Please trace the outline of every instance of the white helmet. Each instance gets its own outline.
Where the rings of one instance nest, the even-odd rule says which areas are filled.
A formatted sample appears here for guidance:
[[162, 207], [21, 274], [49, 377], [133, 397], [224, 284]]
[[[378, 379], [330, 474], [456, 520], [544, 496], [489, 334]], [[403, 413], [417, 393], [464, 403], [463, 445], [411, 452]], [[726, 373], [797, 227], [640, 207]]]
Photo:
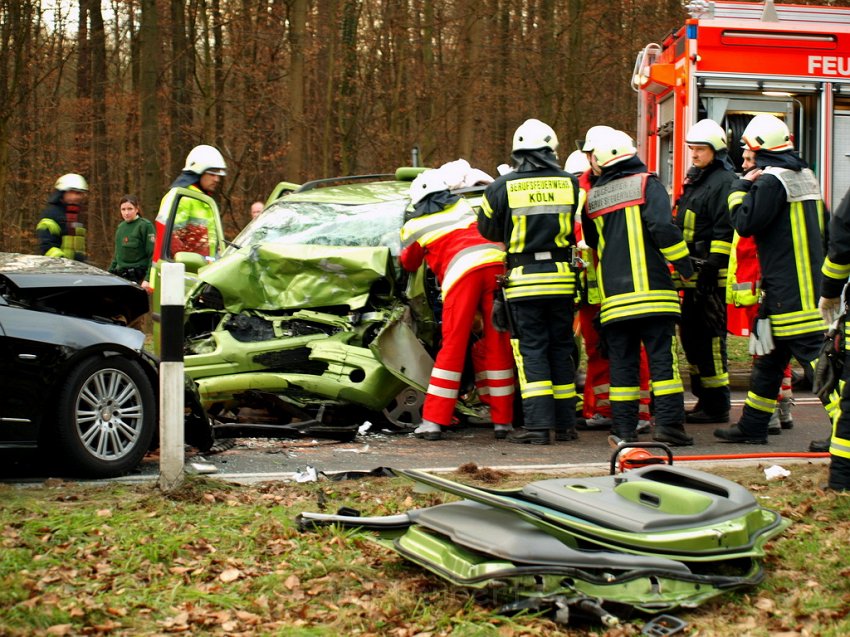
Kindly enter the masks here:
[[718, 123], [710, 119], [702, 119], [691, 127], [688, 132], [685, 140], [687, 144], [702, 145], [710, 146], [715, 152], [727, 149], [726, 133]]
[[54, 186], [55, 189], [63, 192], [68, 190], [84, 192], [88, 192], [89, 189], [86, 181], [80, 174], [69, 173], [58, 178]]
[[624, 132], [618, 130], [614, 130], [600, 135], [595, 140], [593, 154], [600, 168], [609, 167], [635, 156], [637, 151], [630, 136]]
[[789, 129], [783, 121], [772, 115], [766, 114], [757, 114], [749, 123], [744, 130], [741, 140], [752, 151], [766, 150], [771, 151], [782, 151], [794, 149], [791, 141]]
[[409, 191], [412, 204], [416, 204], [428, 195], [449, 189], [444, 177], [440, 171], [435, 169], [430, 169], [419, 174], [412, 182]]
[[595, 146], [595, 140], [602, 136], [615, 131], [612, 127], [605, 125], [597, 125], [592, 127], [587, 131], [584, 139], [577, 142], [578, 149], [585, 153], [592, 152]]
[[554, 151], [557, 149], [558, 143], [557, 135], [550, 126], [537, 119], [528, 119], [516, 129], [513, 138], [512, 151], [525, 150], [535, 150], [544, 148], [548, 148]]
[[580, 150], [574, 151], [568, 156], [564, 166], [564, 171], [577, 175], [584, 174], [590, 167], [590, 163], [585, 153]]
[[208, 145], [198, 145], [191, 150], [187, 156], [183, 170], [191, 172], [198, 175], [201, 175], [206, 172], [222, 176], [226, 176], [226, 163], [221, 153], [215, 147]]

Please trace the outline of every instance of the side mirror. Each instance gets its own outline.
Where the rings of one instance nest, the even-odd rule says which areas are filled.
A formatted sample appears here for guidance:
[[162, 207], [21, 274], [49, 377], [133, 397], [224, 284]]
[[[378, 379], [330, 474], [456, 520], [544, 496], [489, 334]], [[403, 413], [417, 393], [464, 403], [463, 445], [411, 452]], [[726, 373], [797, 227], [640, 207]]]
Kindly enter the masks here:
[[192, 252], [183, 251], [181, 252], [177, 252], [174, 257], [175, 262], [184, 264], [187, 272], [197, 273], [203, 266], [207, 265], [207, 259], [202, 255]]

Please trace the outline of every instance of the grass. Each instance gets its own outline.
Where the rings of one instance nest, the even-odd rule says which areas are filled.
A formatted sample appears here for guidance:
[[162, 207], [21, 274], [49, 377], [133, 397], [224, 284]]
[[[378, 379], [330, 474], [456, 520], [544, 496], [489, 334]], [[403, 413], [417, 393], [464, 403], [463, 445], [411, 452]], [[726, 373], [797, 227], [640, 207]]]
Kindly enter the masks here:
[[[241, 486], [196, 477], [167, 497], [151, 485], [97, 485], [52, 481], [39, 488], [0, 487], [0, 635], [163, 635], [175, 633], [223, 635], [389, 635], [395, 637], [451, 635], [607, 635], [611, 637], [639, 634], [643, 618], [610, 630], [594, 627], [562, 629], [544, 616], [498, 616], [465, 591], [453, 587], [372, 542], [363, 534], [331, 528], [302, 534], [292, 524], [296, 513], [351, 506], [368, 515], [384, 515], [441, 502], [441, 494], [419, 494], [405, 480], [383, 478], [357, 481]], [[690, 622], [692, 635], [850, 635], [848, 575], [850, 571], [850, 497], [820, 490], [825, 478], [824, 465], [791, 465], [792, 476], [782, 482], [766, 482], [760, 467], [716, 471], [749, 486], [768, 506], [779, 510], [795, 523], [768, 547], [767, 579], [758, 589], [724, 595], [693, 610], [676, 613]], [[469, 483], [486, 479], [487, 485], [513, 486], [535, 478], [483, 470], [452, 477]]]

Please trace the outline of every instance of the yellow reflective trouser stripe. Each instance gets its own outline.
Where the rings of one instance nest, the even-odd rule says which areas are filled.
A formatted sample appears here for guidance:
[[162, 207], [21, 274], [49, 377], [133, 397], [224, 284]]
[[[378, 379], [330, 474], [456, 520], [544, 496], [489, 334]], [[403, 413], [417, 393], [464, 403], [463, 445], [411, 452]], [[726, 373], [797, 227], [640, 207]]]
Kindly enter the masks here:
[[574, 383], [563, 385], [553, 385], [553, 393], [555, 399], [568, 399], [576, 397], [576, 391]]
[[850, 277], [850, 264], [838, 264], [832, 261], [827, 257], [824, 261], [821, 271], [826, 277], [839, 280], [844, 280]]
[[651, 385], [653, 393], [657, 396], [670, 395], [684, 392], [684, 388], [681, 379], [668, 379], [670, 380], [652, 381]]
[[685, 242], [681, 241], [671, 246], [665, 247], [661, 247], [660, 250], [663, 256], [669, 261], [674, 261], [685, 258], [689, 255], [689, 251]]
[[725, 255], [730, 255], [732, 248], [732, 243], [727, 241], [717, 240], [712, 240], [710, 247], [710, 252], [713, 253]]
[[706, 388], [717, 388], [727, 386], [729, 383], [729, 378], [728, 373], [723, 373], [719, 375], [707, 377], [705, 376], [700, 377], [701, 385]]
[[634, 205], [625, 207], [625, 214], [630, 255], [632, 279], [636, 293], [649, 289], [648, 272], [646, 267], [643, 228], [639, 206]]
[[640, 388], [636, 386], [632, 387], [619, 387], [611, 386], [609, 393], [609, 399], [613, 402], [618, 402], [639, 400], [640, 396]]
[[694, 239], [696, 214], [691, 210], [687, 209], [684, 214], [683, 229], [683, 237], [686, 242], [691, 243]]
[[528, 297], [559, 295], [573, 295], [575, 291], [574, 284], [564, 285], [540, 284], [542, 285], [525, 285], [505, 288], [505, 295], [507, 299], [512, 299]]
[[524, 387], [521, 383], [521, 395], [523, 399], [544, 396], [553, 396], [553, 387], [551, 381], [534, 381], [536, 382], [526, 383]]
[[775, 408], [776, 404], [775, 398], [766, 398], [758, 395], [751, 391], [749, 391], [745, 404], [755, 409], [772, 414]]
[[45, 256], [54, 257], [58, 258], [63, 256], [64, 258], [65, 254], [60, 248], [54, 247], [50, 247], [45, 254]]
[[815, 290], [810, 265], [810, 260], [808, 232], [805, 221], [805, 212], [802, 202], [791, 202], [791, 217], [792, 234], [798, 282], [803, 310], [810, 310], [815, 309], [819, 291]]

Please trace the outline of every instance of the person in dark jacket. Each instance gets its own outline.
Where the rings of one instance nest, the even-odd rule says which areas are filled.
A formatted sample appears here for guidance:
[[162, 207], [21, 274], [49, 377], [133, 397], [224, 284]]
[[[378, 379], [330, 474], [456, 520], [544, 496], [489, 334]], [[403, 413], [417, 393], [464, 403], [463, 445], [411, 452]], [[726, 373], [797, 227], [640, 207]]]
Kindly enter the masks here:
[[134, 195], [125, 194], [120, 201], [120, 211], [123, 219], [116, 230], [114, 256], [109, 266], [108, 271], [140, 285], [145, 279], [150, 266], [153, 253], [155, 234], [153, 223], [141, 216], [138, 199]]
[[818, 292], [821, 288], [821, 267], [824, 261], [828, 212], [821, 195], [817, 178], [794, 150], [788, 127], [774, 115], [758, 114], [750, 121], [743, 133], [742, 142], [754, 152], [757, 169], [734, 181], [727, 200], [733, 226], [741, 237], [754, 237], [762, 274], [762, 290], [756, 334], [763, 346], [759, 356], [755, 358], [750, 378], [750, 386], [740, 420], [734, 426], [715, 430], [714, 435], [724, 441], [766, 445], [769, 420], [775, 409], [784, 371], [792, 356], [800, 362], [807, 377], [811, 379], [822, 341], [825, 327], [818, 309]]
[[714, 120], [703, 119], [690, 128], [686, 136], [692, 164], [674, 214], [676, 225], [681, 229], [691, 257], [699, 264], [695, 279], [684, 284], [680, 330], [681, 343], [690, 367], [691, 391], [697, 398], [697, 405], [686, 417], [687, 423], [724, 423], [729, 421], [730, 398], [727, 352], [727, 319], [725, 297], [727, 270], [734, 232], [729, 219], [727, 197], [731, 184], [735, 179], [734, 167], [727, 153], [726, 133]]
[[[826, 324], [833, 323], [840, 309], [841, 296], [850, 276], [850, 191], [844, 197], [829, 223], [829, 235], [828, 252], [822, 267], [823, 277], [819, 309]], [[843, 371], [841, 381], [843, 385], [841, 391], [837, 415], [828, 447], [831, 459], [830, 464], [828, 486], [833, 489], [845, 491], [850, 489], [850, 350], [845, 346]], [[845, 321], [844, 332], [845, 344], [850, 343], [850, 322]]]
[[668, 196], [664, 187], [637, 157], [630, 136], [620, 131], [613, 131], [596, 140], [590, 159], [593, 169], [597, 175], [581, 217], [586, 244], [598, 251], [599, 264], [597, 272], [601, 296], [601, 322], [610, 362], [610, 397], [614, 424], [612, 430], [615, 436], [630, 443], [636, 441], [639, 409], [639, 370], [640, 346], [644, 345], [648, 357], [655, 403], [655, 421], [652, 439], [674, 445], [692, 445], [694, 439], [683, 430], [685, 421], [683, 387], [674, 355], [675, 324], [680, 314], [680, 303], [667, 262], [674, 264], [683, 280], [691, 279], [693, 268], [680, 229], [674, 224]]
[[48, 202], [36, 227], [36, 234], [40, 254], [53, 257], [61, 257], [81, 261], [86, 261], [85, 230], [81, 218], [81, 209], [88, 192], [88, 184], [80, 174], [69, 173], [61, 176], [55, 183], [54, 190], [49, 197]]
[[486, 188], [478, 218], [478, 229], [486, 239], [506, 245], [507, 281], [503, 289], [511, 324], [511, 342], [518, 373], [524, 420], [524, 430], [509, 437], [510, 443], [550, 445], [550, 432], [554, 429], [556, 440], [568, 441], [576, 438], [575, 425], [576, 392], [574, 378], [575, 371], [572, 356], [575, 346], [572, 329], [575, 287], [575, 275], [571, 267], [573, 238], [573, 217], [579, 203], [579, 190], [576, 177], [562, 170], [556, 154], [558, 140], [553, 128], [536, 119], [528, 119], [515, 130], [512, 149], [513, 170], [502, 175]]

